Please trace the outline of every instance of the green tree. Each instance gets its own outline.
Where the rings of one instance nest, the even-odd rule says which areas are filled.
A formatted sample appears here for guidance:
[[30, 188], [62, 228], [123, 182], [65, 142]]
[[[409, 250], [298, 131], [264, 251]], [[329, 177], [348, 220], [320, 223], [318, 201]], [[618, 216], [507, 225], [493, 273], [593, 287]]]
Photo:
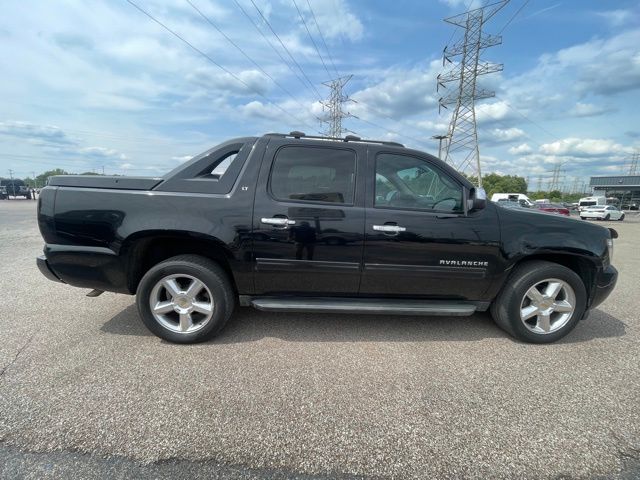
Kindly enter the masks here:
[[[483, 186], [489, 198], [495, 193], [527, 193], [527, 184], [525, 178], [513, 175], [500, 175], [496, 173], [490, 173], [483, 176]], [[473, 183], [477, 184], [477, 177], [473, 176], [466, 177]]]
[[48, 178], [52, 176], [59, 175], [65, 175], [69, 174], [65, 170], [58, 168], [52, 170], [46, 171], [37, 176], [36, 177], [36, 183], [38, 187], [44, 187], [48, 182]]

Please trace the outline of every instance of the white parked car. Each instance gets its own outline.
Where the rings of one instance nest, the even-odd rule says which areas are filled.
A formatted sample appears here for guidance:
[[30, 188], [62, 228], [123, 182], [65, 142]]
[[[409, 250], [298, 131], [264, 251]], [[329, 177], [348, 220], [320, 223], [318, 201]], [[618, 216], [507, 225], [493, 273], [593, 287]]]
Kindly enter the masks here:
[[606, 206], [592, 206], [580, 211], [580, 215], [581, 219], [614, 220], [623, 221], [625, 216], [624, 212], [623, 212], [616, 207], [611, 205]]

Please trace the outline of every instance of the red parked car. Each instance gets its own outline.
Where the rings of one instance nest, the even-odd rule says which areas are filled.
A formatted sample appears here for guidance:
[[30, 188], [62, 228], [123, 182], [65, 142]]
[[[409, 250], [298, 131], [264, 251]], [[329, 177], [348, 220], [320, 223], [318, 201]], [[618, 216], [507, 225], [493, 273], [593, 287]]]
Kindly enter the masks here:
[[570, 216], [570, 210], [567, 208], [561, 205], [549, 203], [542, 203], [538, 204], [534, 204], [533, 208], [541, 210], [545, 212], [557, 214], [561, 215]]

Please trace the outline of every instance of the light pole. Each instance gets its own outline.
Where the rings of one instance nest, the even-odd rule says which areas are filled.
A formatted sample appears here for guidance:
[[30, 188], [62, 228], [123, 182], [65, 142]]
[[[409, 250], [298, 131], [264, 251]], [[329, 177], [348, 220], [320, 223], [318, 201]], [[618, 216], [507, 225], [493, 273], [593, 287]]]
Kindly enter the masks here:
[[439, 142], [439, 147], [438, 154], [438, 158], [441, 159], [442, 145], [443, 140], [448, 138], [448, 135], [435, 135], [430, 138], [440, 141]]

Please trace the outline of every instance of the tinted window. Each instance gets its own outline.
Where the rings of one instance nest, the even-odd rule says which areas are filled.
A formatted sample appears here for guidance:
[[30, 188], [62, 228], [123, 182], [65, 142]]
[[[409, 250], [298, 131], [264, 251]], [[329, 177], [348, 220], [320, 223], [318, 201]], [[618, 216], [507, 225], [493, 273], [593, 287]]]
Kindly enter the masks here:
[[375, 206], [382, 206], [404, 208], [412, 208], [453, 212], [463, 212], [462, 193], [462, 188], [452, 177], [432, 166], [423, 159], [404, 155], [386, 154], [379, 154], [376, 160]]
[[272, 195], [276, 198], [282, 200], [295, 200], [347, 204], [353, 204], [355, 185], [355, 167], [356, 159], [355, 152], [350, 150], [313, 147], [283, 147], [277, 152], [272, 169], [270, 183]]

